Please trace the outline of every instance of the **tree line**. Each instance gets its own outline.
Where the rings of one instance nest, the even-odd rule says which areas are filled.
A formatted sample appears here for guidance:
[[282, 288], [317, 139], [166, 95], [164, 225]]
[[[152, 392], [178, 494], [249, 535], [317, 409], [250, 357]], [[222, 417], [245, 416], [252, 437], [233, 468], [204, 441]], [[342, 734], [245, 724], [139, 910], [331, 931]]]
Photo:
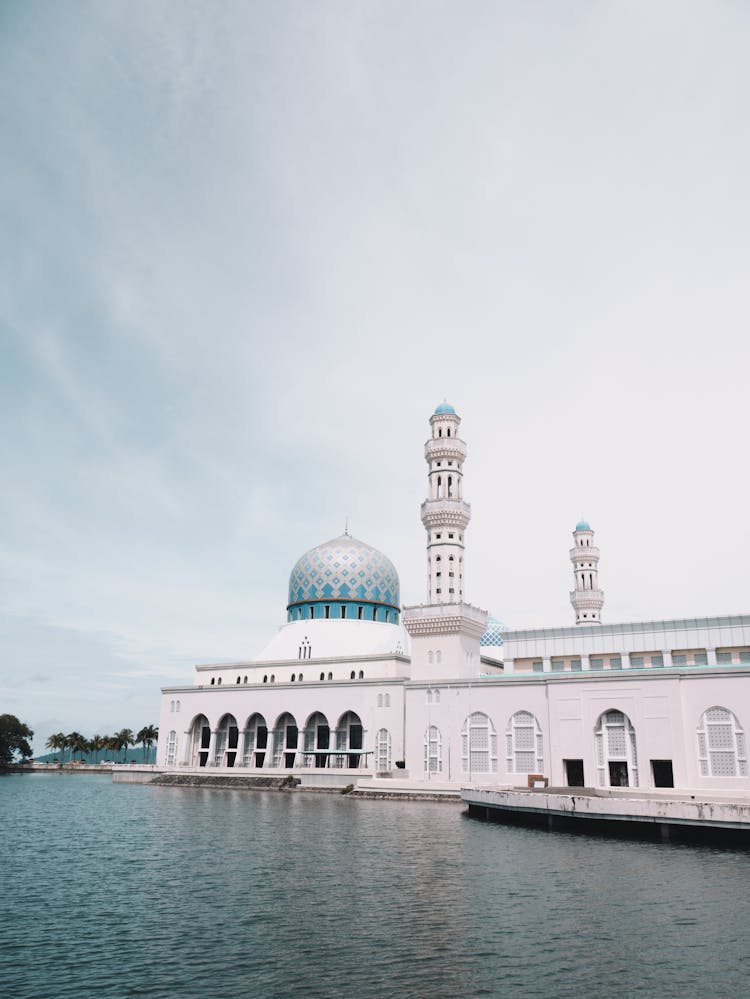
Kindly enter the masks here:
[[[144, 759], [147, 760], [151, 749], [158, 739], [158, 727], [152, 725], [144, 726], [135, 736], [130, 728], [125, 728], [111, 735], [96, 734], [89, 739], [77, 732], [65, 733], [54, 733], [47, 739], [46, 746], [50, 750], [61, 754], [60, 762], [65, 763], [65, 751], [70, 750], [69, 762], [74, 760], [77, 753], [82, 764], [85, 755], [88, 763], [108, 762], [107, 757], [110, 752], [114, 763], [116, 754], [122, 752], [122, 762], [125, 762], [128, 747], [135, 745], [142, 745], [144, 749]], [[104, 759], [99, 759], [102, 753]], [[89, 758], [93, 755], [94, 759]]]

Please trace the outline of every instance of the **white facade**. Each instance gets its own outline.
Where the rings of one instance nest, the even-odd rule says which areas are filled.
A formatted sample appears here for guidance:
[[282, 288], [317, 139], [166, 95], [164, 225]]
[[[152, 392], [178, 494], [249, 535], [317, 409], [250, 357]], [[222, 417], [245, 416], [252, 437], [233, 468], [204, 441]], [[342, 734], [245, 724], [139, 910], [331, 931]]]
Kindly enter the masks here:
[[404, 609], [403, 625], [399, 623], [398, 580], [393, 565], [382, 554], [346, 534], [304, 554], [291, 573], [287, 622], [255, 661], [197, 666], [193, 684], [163, 689], [157, 765], [178, 771], [207, 768], [267, 775], [293, 773], [309, 783], [345, 783], [376, 774], [406, 774], [411, 780], [526, 787], [531, 775], [543, 775], [555, 786], [674, 788], [745, 795], [750, 789], [746, 743], [750, 719], [750, 615], [626, 624], [601, 623], [603, 596], [598, 580], [599, 553], [587, 522], [577, 524], [570, 554], [575, 580], [571, 599], [577, 620], [571, 627], [504, 632], [500, 647], [486, 612], [465, 602], [465, 557], [470, 508], [462, 497], [466, 444], [458, 436], [460, 419], [446, 402], [432, 415], [425, 452], [428, 468], [427, 497], [420, 513], [427, 535], [427, 603]]

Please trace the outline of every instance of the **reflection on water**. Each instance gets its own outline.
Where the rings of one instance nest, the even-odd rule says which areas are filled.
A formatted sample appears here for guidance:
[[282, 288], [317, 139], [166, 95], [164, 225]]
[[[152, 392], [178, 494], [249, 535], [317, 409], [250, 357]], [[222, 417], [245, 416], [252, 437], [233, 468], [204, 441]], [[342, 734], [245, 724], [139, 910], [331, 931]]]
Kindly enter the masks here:
[[703, 847], [617, 842], [480, 823], [467, 819], [459, 805], [360, 801], [334, 795], [112, 785], [107, 776], [50, 774], [0, 779], [3, 844], [0, 919], [0, 993], [13, 999], [112, 997], [479, 996], [745, 995], [750, 979], [748, 855]]

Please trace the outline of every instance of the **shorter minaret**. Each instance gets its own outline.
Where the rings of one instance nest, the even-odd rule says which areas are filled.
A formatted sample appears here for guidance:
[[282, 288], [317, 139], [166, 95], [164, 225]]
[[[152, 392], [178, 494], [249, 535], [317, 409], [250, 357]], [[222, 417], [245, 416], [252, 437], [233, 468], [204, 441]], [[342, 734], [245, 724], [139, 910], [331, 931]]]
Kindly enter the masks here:
[[598, 572], [599, 550], [593, 543], [594, 533], [587, 521], [578, 522], [573, 532], [574, 546], [570, 551], [570, 558], [573, 565], [575, 590], [570, 593], [570, 600], [576, 614], [576, 625], [601, 625], [601, 610], [604, 600], [603, 590], [599, 589]]

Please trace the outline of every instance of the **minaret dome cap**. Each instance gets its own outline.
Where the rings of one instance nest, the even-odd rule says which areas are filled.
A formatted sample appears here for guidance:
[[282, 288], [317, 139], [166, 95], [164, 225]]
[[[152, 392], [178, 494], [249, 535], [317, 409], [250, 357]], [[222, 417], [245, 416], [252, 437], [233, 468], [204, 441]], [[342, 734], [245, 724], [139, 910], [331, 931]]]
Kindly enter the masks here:
[[456, 412], [454, 407], [445, 401], [438, 405], [434, 411], [434, 415], [441, 415], [448, 414], [455, 415]]
[[581, 520], [576, 524], [575, 531], [590, 531], [592, 530], [589, 523], [585, 520]]

